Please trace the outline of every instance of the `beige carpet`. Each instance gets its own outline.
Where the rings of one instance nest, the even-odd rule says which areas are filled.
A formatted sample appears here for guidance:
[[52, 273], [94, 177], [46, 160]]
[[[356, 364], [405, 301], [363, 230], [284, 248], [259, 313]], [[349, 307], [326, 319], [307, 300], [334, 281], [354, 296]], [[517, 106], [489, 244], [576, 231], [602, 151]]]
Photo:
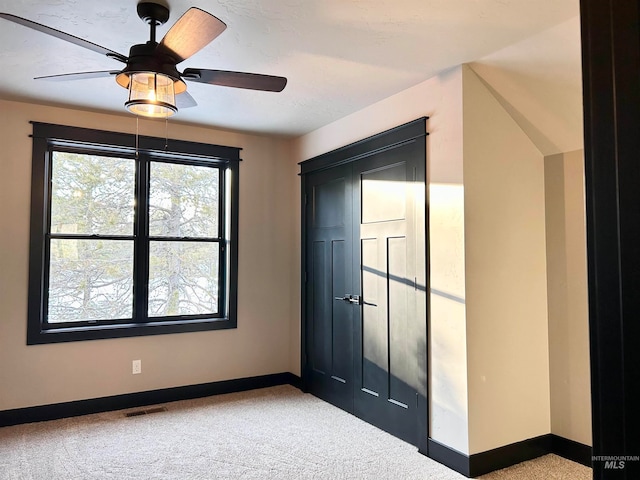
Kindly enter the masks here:
[[[289, 386], [283, 386], [247, 392], [165, 404], [167, 411], [126, 418], [125, 413], [140, 409], [104, 413], [55, 421], [0, 428], [0, 480], [44, 480], [115, 479], [119, 480], [184, 479], [416, 479], [450, 480], [466, 478], [418, 453], [414, 447], [391, 436], [326, 403]], [[547, 456], [533, 461], [482, 477], [486, 479], [591, 479], [589, 469], [554, 456]], [[564, 476], [553, 476], [562, 471]]]
[[565, 459], [556, 455], [551, 454], [529, 461], [521, 463], [505, 469], [496, 471], [480, 477], [479, 478], [483, 480], [592, 480], [592, 469]]

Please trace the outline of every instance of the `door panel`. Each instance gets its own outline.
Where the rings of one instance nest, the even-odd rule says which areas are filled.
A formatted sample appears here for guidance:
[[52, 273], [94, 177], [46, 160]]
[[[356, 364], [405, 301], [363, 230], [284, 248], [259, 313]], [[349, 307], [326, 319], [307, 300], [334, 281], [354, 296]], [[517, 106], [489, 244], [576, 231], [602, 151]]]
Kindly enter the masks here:
[[407, 386], [410, 379], [411, 372], [409, 367], [411, 342], [408, 336], [410, 331], [409, 301], [410, 295], [407, 277], [407, 250], [406, 237], [395, 237], [387, 239], [387, 255], [389, 268], [388, 285], [388, 292], [389, 298], [388, 302], [389, 320], [388, 326], [389, 342], [389, 369], [388, 382], [389, 388], [388, 399], [407, 409], [413, 399], [414, 392]]
[[[347, 200], [346, 181], [344, 174], [337, 178], [332, 178], [325, 173], [316, 181], [323, 182], [312, 186], [312, 217], [313, 228], [328, 228], [335, 227], [339, 229], [344, 226], [344, 219], [346, 212], [341, 208]], [[341, 172], [336, 172], [339, 176]]]
[[329, 332], [329, 324], [326, 313], [326, 294], [324, 290], [326, 282], [325, 247], [326, 242], [320, 241], [314, 241], [312, 250], [313, 258], [311, 263], [312, 281], [315, 287], [312, 293], [311, 301], [312, 313], [312, 338], [313, 346], [311, 349], [311, 363], [313, 370], [320, 374], [324, 374], [330, 369], [329, 360], [330, 346], [326, 339], [330, 339]]
[[414, 278], [414, 262], [408, 262], [410, 253], [407, 239], [414, 237], [415, 224], [411, 221], [415, 208], [411, 195], [413, 172], [411, 149], [409, 145], [372, 156], [354, 163], [354, 206], [356, 222], [354, 233], [360, 241], [355, 243], [361, 250], [355, 253], [354, 268], [360, 270], [360, 289], [363, 301], [355, 334], [356, 343], [354, 360], [356, 364], [354, 403], [355, 414], [375, 425], [403, 439], [415, 444], [417, 440], [417, 416], [416, 395], [419, 388], [409, 365], [416, 360], [415, 337], [411, 336], [410, 324], [425, 320], [416, 318]]
[[361, 224], [380, 222], [387, 222], [395, 220], [404, 220], [406, 213], [406, 163], [402, 162], [397, 164], [389, 165], [382, 168], [366, 172], [361, 172], [361, 188], [362, 204], [368, 206], [361, 210]]
[[385, 365], [388, 354], [387, 349], [387, 343], [384, 337], [386, 333], [386, 324], [381, 312], [383, 298], [380, 294], [384, 287], [381, 283], [378, 272], [374, 268], [378, 262], [379, 251], [377, 239], [373, 238], [361, 239], [361, 248], [362, 286], [360, 290], [362, 298], [367, 300], [361, 307], [361, 318], [368, 320], [363, 322], [358, 336], [361, 344], [362, 357], [366, 358], [367, 362], [360, 362], [361, 370], [361, 381], [359, 386], [363, 392], [377, 397], [380, 393], [379, 391], [384, 379], [384, 373], [381, 367]]
[[309, 390], [314, 394], [348, 411], [353, 412], [352, 380], [353, 376], [353, 320], [354, 310], [349, 302], [335, 298], [341, 298], [352, 289], [351, 253], [352, 249], [352, 201], [351, 170], [348, 165], [310, 176], [307, 189], [306, 219], [307, 255], [306, 313], [307, 349], [309, 360], [305, 374]]
[[345, 246], [347, 242], [343, 240], [333, 240], [332, 245], [332, 291], [331, 296], [332, 300], [333, 314], [329, 316], [332, 322], [331, 343], [332, 367], [331, 371], [332, 379], [345, 383], [350, 383], [352, 376], [352, 364], [353, 360], [352, 353], [352, 305], [344, 301], [335, 300], [339, 297], [343, 297], [345, 293], [349, 291], [351, 287], [345, 272], [346, 257]]

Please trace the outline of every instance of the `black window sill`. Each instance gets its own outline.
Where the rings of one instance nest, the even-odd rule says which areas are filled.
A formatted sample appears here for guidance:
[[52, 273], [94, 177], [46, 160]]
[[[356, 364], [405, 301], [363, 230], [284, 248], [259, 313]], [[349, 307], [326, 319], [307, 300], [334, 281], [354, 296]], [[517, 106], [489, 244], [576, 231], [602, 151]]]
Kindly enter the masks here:
[[201, 319], [188, 321], [182, 320], [173, 322], [169, 321], [156, 322], [109, 325], [71, 327], [67, 328], [55, 328], [28, 332], [27, 345], [32, 345], [56, 343], [90, 340], [107, 339], [142, 336], [218, 330], [237, 328], [237, 323], [223, 317], [214, 319]]

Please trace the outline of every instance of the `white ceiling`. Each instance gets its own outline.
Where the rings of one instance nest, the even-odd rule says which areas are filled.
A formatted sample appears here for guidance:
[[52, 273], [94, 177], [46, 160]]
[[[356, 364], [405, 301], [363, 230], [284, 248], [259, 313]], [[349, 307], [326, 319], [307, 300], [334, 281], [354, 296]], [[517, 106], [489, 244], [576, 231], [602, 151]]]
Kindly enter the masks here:
[[[284, 76], [290, 81], [282, 93], [258, 92], [193, 83], [189, 83], [189, 91], [198, 103], [197, 107], [179, 110], [173, 120], [217, 127], [291, 136], [306, 133], [427, 79], [450, 67], [477, 60], [566, 22], [578, 15], [579, 0], [170, 0], [171, 17], [166, 25], [158, 28], [158, 39], [190, 6], [196, 6], [217, 16], [228, 25], [227, 30], [209, 45], [179, 66], [180, 71], [188, 67], [233, 70]], [[0, 97], [101, 111], [123, 112], [127, 93], [110, 78], [61, 82], [34, 81], [32, 77], [83, 71], [119, 69], [123, 65], [93, 52], [21, 26], [0, 19]], [[0, 0], [0, 11], [24, 17], [82, 38], [127, 55], [130, 45], [148, 41], [148, 27], [136, 15], [136, 0]], [[486, 63], [488, 71], [507, 57], [528, 63], [527, 72], [550, 66], [540, 55], [530, 58], [509, 52], [492, 63]], [[545, 79], [565, 78], [564, 70], [576, 62], [553, 61], [553, 70], [546, 70]], [[560, 54], [563, 45], [546, 45]], [[502, 62], [498, 67], [509, 70]]]
[[544, 156], [564, 152], [568, 152], [583, 148], [582, 80], [580, 29], [579, 16], [571, 19], [515, 44], [506, 47], [470, 64], [473, 70], [478, 74], [501, 104], [529, 137]]

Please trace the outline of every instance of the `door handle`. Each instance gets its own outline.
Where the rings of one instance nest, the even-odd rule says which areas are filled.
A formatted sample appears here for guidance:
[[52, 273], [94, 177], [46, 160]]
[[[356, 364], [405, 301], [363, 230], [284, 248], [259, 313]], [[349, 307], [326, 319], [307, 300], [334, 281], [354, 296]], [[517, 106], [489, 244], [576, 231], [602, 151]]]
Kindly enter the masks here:
[[371, 303], [364, 301], [363, 297], [358, 295], [351, 295], [349, 301], [354, 304], [360, 305], [364, 305], [377, 307], [377, 304]]
[[357, 295], [346, 294], [342, 297], [334, 297], [335, 300], [340, 300], [344, 301], [348, 303], [357, 304], [361, 304], [360, 299], [361, 298]]
[[346, 294], [342, 297], [334, 297], [335, 300], [341, 300], [352, 304], [359, 305], [377, 306], [376, 304], [365, 302], [362, 297], [358, 295]]

